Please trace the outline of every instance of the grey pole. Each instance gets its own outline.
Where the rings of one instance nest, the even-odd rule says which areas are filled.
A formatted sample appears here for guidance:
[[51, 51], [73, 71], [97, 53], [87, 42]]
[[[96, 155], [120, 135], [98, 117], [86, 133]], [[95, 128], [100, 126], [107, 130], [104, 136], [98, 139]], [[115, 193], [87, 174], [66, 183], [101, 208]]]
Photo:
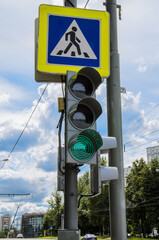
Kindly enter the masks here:
[[77, 0], [64, 0], [64, 6], [73, 7], [75, 7], [76, 9], [77, 5]]
[[[65, 169], [65, 191], [64, 196], [65, 194], [64, 209], [64, 228], [68, 230], [77, 230], [78, 228], [78, 219], [77, 200], [77, 177], [78, 171], [74, 165], [70, 164], [66, 164]], [[64, 6], [75, 7], [77, 7], [77, 0], [64, 0]]]
[[120, 75], [119, 56], [118, 52], [117, 31], [117, 7], [116, 0], [107, 0], [106, 3], [107, 10], [110, 14], [110, 76], [107, 80], [107, 103], [108, 125], [108, 135], [112, 136], [117, 138], [117, 149], [110, 149], [109, 160], [109, 165], [117, 167], [119, 172], [119, 176], [118, 180], [111, 181], [109, 189], [110, 194], [110, 220], [111, 236], [111, 240], [127, 240], [126, 219], [125, 194], [124, 177], [123, 151], [122, 142], [122, 131], [121, 108], [121, 104], [120, 81]]
[[78, 228], [78, 220], [77, 201], [77, 170], [73, 164], [66, 164], [65, 169], [65, 192], [64, 211], [64, 228], [70, 230], [77, 230]]

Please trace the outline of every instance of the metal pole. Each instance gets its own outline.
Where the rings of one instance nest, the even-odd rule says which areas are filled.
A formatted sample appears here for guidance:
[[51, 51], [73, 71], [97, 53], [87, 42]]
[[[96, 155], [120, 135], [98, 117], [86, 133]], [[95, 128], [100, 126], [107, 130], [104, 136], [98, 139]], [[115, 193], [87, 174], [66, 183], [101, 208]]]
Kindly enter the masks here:
[[117, 149], [110, 149], [109, 160], [109, 165], [117, 167], [119, 172], [119, 176], [118, 180], [111, 181], [109, 189], [110, 194], [110, 220], [111, 236], [111, 240], [127, 240], [126, 221], [126, 216], [125, 197], [124, 174], [123, 156], [122, 139], [122, 131], [121, 108], [121, 104], [120, 81], [120, 75], [119, 56], [118, 52], [117, 29], [117, 7], [116, 0], [107, 0], [106, 3], [107, 10], [110, 14], [110, 76], [107, 80], [107, 101], [108, 123], [108, 135], [113, 136], [117, 138]]
[[71, 164], [66, 164], [65, 169], [65, 200], [64, 205], [65, 203], [64, 210], [64, 229], [73, 230], [77, 230], [78, 228], [78, 220], [77, 201], [77, 169]]
[[[78, 219], [77, 200], [77, 180], [78, 168], [76, 165], [72, 164], [65, 163], [65, 180], [64, 199], [64, 229], [71, 230], [77, 230], [78, 228]], [[65, 114], [65, 139], [67, 139], [67, 134], [68, 134], [67, 130], [67, 126], [68, 116], [69, 115]], [[67, 76], [68, 80], [69, 79], [73, 76], [71, 72], [68, 71]], [[66, 100], [65, 109], [65, 113], [68, 113], [68, 107], [67, 102]], [[66, 85], [65, 97], [68, 98], [67, 93], [67, 89], [68, 87]], [[65, 151], [67, 151], [67, 145], [65, 145]]]
[[[66, 164], [65, 167], [65, 190], [64, 194], [65, 198], [64, 203], [64, 228], [68, 230], [77, 230], [78, 228], [78, 219], [77, 200], [77, 176], [78, 172], [74, 165], [70, 164]], [[64, 6], [73, 7], [77, 8], [77, 0], [64, 0]]]
[[77, 0], [64, 0], [64, 6], [73, 7], [75, 7], [76, 9], [77, 5]]

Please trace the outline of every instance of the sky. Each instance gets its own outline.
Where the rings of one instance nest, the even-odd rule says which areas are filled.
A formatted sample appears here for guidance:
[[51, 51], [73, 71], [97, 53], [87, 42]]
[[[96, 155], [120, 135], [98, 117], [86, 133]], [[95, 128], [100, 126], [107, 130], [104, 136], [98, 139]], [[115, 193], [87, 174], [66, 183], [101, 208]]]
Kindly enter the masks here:
[[[36, 83], [34, 76], [34, 20], [38, 17], [39, 5], [44, 4], [63, 6], [63, 0], [22, 0], [0, 0], [0, 117], [0, 175], [1, 179], [0, 184], [0, 194], [31, 194], [24, 196], [0, 196], [0, 214], [10, 214], [13, 216], [19, 204], [18, 217], [27, 212], [46, 212], [48, 208], [47, 201], [56, 188], [57, 182], [57, 163], [58, 131], [57, 127], [60, 116], [58, 112], [57, 98], [62, 96], [62, 89], [61, 84], [57, 83], [49, 84], [29, 123], [13, 151], [12, 149], [23, 130], [41, 95], [47, 83]], [[147, 160], [146, 151], [146, 147], [156, 146], [159, 139], [159, 85], [158, 81], [159, 69], [159, 20], [158, 16], [159, 2], [156, 0], [126, 0], [118, 0], [117, 3], [121, 5], [122, 9], [121, 14], [122, 20], [117, 19], [118, 25], [118, 45], [120, 57], [120, 73], [121, 87], [126, 88], [126, 93], [121, 93], [122, 105], [122, 125], [123, 133], [124, 167], [132, 166], [132, 162], [143, 157], [145, 161]], [[98, 130], [102, 136], [107, 136], [107, 126], [106, 79], [97, 91], [97, 98], [102, 106], [103, 112], [97, 123]], [[101, 10], [106, 11], [102, 0], [89, 0], [87, 9]], [[77, 0], [78, 8], [84, 8], [86, 1], [82, 0]], [[4, 164], [3, 160], [9, 157], [9, 161]], [[84, 171], [85, 167], [81, 170]]]

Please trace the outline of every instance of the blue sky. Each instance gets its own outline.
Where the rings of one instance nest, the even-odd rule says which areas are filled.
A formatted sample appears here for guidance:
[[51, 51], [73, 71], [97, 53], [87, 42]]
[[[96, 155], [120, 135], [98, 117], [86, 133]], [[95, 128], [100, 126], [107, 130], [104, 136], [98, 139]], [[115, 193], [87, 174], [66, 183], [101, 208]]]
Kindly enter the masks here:
[[[158, 138], [159, 122], [159, 85], [158, 81], [159, 69], [159, 20], [158, 16], [159, 2], [155, 0], [126, 0], [118, 0], [117, 2], [122, 5], [122, 21], [118, 19], [118, 42], [120, 58], [120, 70], [121, 86], [126, 88], [127, 93], [122, 95], [123, 144], [125, 144], [124, 163], [125, 167], [129, 166], [133, 161], [142, 157], [146, 160], [146, 147], [157, 145], [157, 141], [151, 141]], [[63, 0], [34, 0], [0, 0], [0, 117], [0, 159], [6, 159], [19, 136], [31, 114], [46, 84], [34, 82], [34, 20], [38, 15], [38, 9], [40, 4], [52, 4], [62, 6]], [[0, 197], [0, 214], [8, 213], [14, 215], [19, 202], [21, 201], [21, 206], [18, 213], [20, 215], [26, 212], [45, 212], [47, 209], [47, 201], [51, 193], [56, 187], [57, 153], [58, 140], [57, 135], [58, 131], [57, 126], [60, 115], [57, 108], [57, 98], [62, 95], [60, 84], [50, 84], [47, 89], [38, 107], [20, 140], [5, 166], [0, 170], [1, 180], [0, 185], [1, 193], [30, 193], [31, 197]], [[105, 136], [107, 135], [106, 105], [106, 80], [99, 88], [97, 92], [97, 97], [102, 105], [103, 113], [98, 122], [98, 131]], [[90, 0], [86, 9], [106, 10], [103, 4], [103, 0]], [[86, 2], [82, 0], [78, 0], [78, 7], [83, 8]], [[4, 162], [0, 162], [0, 168]]]

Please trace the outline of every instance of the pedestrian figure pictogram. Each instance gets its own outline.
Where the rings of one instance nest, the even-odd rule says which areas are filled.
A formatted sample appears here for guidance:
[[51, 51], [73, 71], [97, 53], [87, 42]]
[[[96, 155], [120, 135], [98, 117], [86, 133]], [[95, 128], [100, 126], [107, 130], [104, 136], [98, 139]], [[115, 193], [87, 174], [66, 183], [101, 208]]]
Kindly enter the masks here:
[[50, 55], [51, 56], [69, 57], [82, 58], [93, 59], [97, 59], [97, 58], [82, 32], [75, 19], [72, 22], [59, 41], [55, 47], [52, 51]]
[[70, 35], [70, 42], [66, 49], [64, 51], [65, 55], [67, 53], [72, 46], [73, 44], [77, 49], [78, 55], [81, 55], [81, 51], [80, 46], [81, 45], [77, 44], [81, 42], [79, 38], [75, 36], [77, 35], [74, 33], [78, 30], [77, 29], [74, 25], [72, 28], [72, 31], [69, 32], [65, 34], [65, 40], [68, 41]]

